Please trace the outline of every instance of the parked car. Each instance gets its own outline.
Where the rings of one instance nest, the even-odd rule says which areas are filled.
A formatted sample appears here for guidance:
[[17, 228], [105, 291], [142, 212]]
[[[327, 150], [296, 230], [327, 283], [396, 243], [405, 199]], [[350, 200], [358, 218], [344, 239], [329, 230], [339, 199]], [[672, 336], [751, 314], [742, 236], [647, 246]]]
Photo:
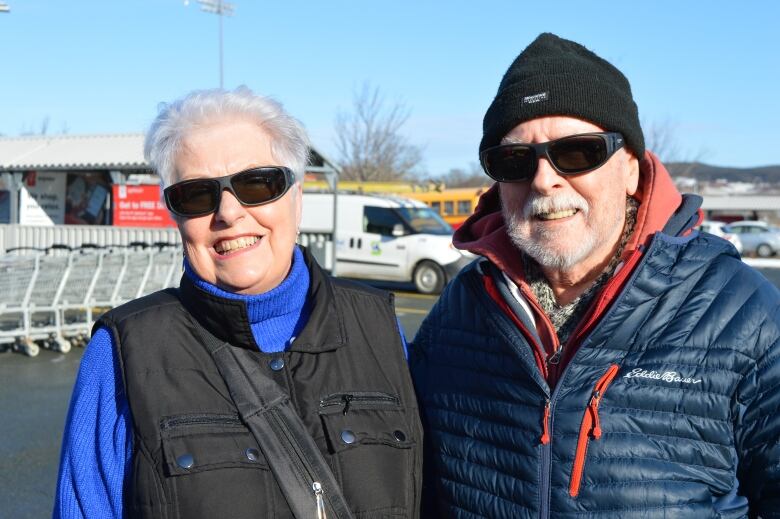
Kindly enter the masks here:
[[[435, 212], [422, 202], [393, 196], [338, 193], [336, 200], [336, 272], [338, 276], [367, 279], [412, 282], [419, 292], [427, 294], [439, 293], [447, 282], [455, 276], [459, 270], [473, 259], [473, 255], [461, 252], [451, 244], [453, 229]], [[325, 232], [332, 227], [334, 196], [329, 193], [304, 192], [301, 229], [310, 232]]]
[[770, 257], [776, 255], [780, 250], [780, 229], [761, 221], [738, 221], [725, 227], [726, 232], [737, 234], [741, 239], [745, 254], [755, 253], [758, 257]]
[[732, 243], [741, 255], [743, 251], [743, 245], [739, 236], [733, 232], [729, 232], [726, 230], [727, 224], [723, 222], [711, 220], [703, 220], [699, 227], [700, 230], [720, 237]]

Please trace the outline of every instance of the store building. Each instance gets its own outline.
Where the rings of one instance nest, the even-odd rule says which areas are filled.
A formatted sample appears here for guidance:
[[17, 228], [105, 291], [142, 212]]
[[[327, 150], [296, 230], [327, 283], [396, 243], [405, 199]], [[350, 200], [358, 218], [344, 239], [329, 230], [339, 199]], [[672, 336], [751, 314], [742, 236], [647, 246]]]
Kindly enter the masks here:
[[[143, 157], [143, 134], [104, 134], [100, 135], [67, 135], [0, 138], [0, 224], [13, 224], [39, 226], [70, 225], [104, 225], [122, 227], [172, 227], [174, 224], [161, 200], [158, 180]], [[323, 176], [335, 187], [337, 168], [313, 148], [307, 174]]]

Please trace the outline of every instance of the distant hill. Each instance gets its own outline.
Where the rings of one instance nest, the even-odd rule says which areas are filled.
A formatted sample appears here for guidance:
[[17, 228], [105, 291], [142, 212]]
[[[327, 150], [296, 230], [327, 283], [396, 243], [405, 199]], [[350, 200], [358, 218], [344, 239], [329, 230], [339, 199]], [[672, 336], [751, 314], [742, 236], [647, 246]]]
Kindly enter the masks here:
[[725, 179], [729, 181], [751, 182], [755, 183], [762, 182], [773, 184], [780, 184], [780, 165], [769, 166], [750, 168], [740, 168], [722, 167], [699, 163], [669, 163], [665, 165], [673, 177], [691, 177], [701, 181], [713, 181], [719, 179]]

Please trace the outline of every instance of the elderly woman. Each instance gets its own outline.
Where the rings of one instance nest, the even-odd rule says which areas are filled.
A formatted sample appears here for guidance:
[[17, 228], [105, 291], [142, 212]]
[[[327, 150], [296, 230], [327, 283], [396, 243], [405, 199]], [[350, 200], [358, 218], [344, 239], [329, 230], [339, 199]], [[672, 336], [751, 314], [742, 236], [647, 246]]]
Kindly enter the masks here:
[[176, 219], [186, 254], [180, 288], [159, 292], [116, 308], [99, 319], [78, 373], [65, 431], [54, 517], [243, 518], [284, 517], [418, 517], [422, 432], [390, 295], [327, 276], [296, 240], [302, 209], [302, 181], [309, 145], [302, 127], [277, 104], [242, 87], [234, 91], [197, 91], [163, 108], [146, 136], [145, 155], [162, 179], [166, 204]]

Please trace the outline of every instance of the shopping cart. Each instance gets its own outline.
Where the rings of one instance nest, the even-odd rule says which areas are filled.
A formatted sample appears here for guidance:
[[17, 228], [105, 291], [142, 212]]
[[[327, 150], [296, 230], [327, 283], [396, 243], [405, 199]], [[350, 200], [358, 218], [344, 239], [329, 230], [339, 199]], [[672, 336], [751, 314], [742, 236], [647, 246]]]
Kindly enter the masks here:
[[88, 341], [92, 324], [92, 312], [91, 297], [101, 273], [106, 251], [91, 245], [83, 245], [77, 250], [72, 252], [69, 257], [68, 272], [65, 284], [55, 303], [59, 313], [60, 335], [74, 346], [85, 346]]
[[69, 247], [62, 245], [53, 245], [47, 249], [45, 253], [38, 255], [37, 272], [33, 279], [32, 288], [28, 296], [24, 310], [26, 330], [25, 341], [34, 341], [46, 348], [63, 353], [70, 351], [71, 345], [61, 334], [60, 314], [57, 305], [58, 299], [63, 292], [67, 283], [69, 272], [71, 252]]
[[39, 270], [39, 261], [42, 251], [36, 250], [31, 254], [23, 256], [15, 256], [9, 255], [0, 257], [0, 346], [3, 350], [10, 348], [30, 356], [37, 356], [40, 348], [31, 339], [27, 338], [26, 312], [34, 282]]
[[113, 307], [146, 294], [179, 284], [177, 275], [182, 263], [181, 246], [165, 243], [132, 243], [126, 246], [102, 247], [86, 245], [74, 250], [66, 246], [57, 245], [44, 249], [28, 248], [11, 250], [12, 254], [0, 257], [0, 349], [11, 348], [31, 356], [37, 355], [42, 347], [65, 353], [74, 345], [82, 346], [86, 344], [96, 316]]

